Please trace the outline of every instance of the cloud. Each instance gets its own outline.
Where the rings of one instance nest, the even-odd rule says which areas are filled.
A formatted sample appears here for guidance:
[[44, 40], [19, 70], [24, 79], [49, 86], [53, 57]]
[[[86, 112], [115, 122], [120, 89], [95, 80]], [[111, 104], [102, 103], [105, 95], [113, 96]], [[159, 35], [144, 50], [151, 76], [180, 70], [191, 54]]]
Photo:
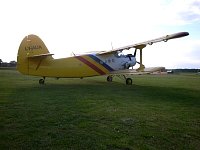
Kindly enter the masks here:
[[190, 3], [186, 4], [186, 5], [185, 9], [179, 12], [180, 18], [186, 22], [190, 22], [189, 23], [193, 22], [200, 21], [200, 1], [196, 1], [196, 0], [194, 1], [190, 1]]
[[188, 37], [183, 38], [174, 40], [171, 40], [166, 43], [158, 43], [154, 45], [148, 47], [144, 49], [143, 53], [144, 57], [144, 63], [147, 67], [156, 66], [163, 66], [167, 68], [200, 68], [200, 40], [192, 40]]
[[182, 25], [189, 24], [200, 21], [200, 0], [186, 0], [182, 1], [178, 0], [172, 0], [170, 1], [162, 7], [164, 7], [164, 11], [163, 14], [165, 15], [164, 20], [166, 21], [162, 21], [166, 24], [175, 25]]
[[[8, 0], [0, 2], [0, 10], [1, 26], [0, 31], [1, 51], [1, 59], [8, 61], [16, 59], [17, 51], [20, 43], [23, 37], [28, 34], [35, 34], [41, 37], [51, 52], [56, 54], [56, 58], [68, 56], [72, 52], [82, 52], [103, 50], [107, 50], [111, 49], [111, 41], [114, 48], [136, 43], [155, 38], [167, 34], [178, 32], [177, 29], [181, 26], [184, 30], [188, 31], [185, 25], [189, 24], [198, 23], [200, 20], [200, 0], [155, 0], [151, 1], [143, 0], [136, 1], [130, 0], [122, 1], [124, 0], [83, 0], [75, 0], [71, 1], [65, 0], [37, 0], [33, 1], [29, 0]], [[176, 64], [178, 56], [181, 61], [185, 56], [185, 54], [183, 43], [194, 44], [181, 39], [180, 41], [158, 44], [158, 46], [147, 47], [144, 51], [144, 55], [148, 55], [146, 59], [144, 59], [149, 65], [154, 66], [160, 65], [169, 66]], [[194, 53], [199, 53], [191, 50], [198, 48], [192, 46], [186, 49], [190, 50]], [[194, 56], [188, 54], [192, 60]]]

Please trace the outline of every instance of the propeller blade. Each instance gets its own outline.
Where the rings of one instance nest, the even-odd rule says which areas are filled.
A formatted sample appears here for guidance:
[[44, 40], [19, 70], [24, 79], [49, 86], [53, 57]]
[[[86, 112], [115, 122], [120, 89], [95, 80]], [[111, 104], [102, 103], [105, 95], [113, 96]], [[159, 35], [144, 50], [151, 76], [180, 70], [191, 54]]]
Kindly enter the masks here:
[[136, 57], [137, 50], [136, 48], [133, 56]]
[[131, 62], [131, 59], [132, 61], [131, 56], [134, 56], [131, 54], [127, 54], [127, 56]]
[[128, 56], [130, 61], [131, 61], [131, 56]]

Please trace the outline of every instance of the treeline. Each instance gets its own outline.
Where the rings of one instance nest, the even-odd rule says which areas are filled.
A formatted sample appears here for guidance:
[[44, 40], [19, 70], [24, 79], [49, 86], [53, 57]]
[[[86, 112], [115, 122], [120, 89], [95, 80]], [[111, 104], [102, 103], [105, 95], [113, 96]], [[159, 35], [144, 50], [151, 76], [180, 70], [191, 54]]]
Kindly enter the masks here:
[[17, 63], [16, 61], [10, 61], [9, 63], [7, 62], [3, 62], [1, 58], [0, 60], [0, 67], [16, 67]]
[[173, 73], [196, 73], [200, 72], [200, 69], [171, 69]]

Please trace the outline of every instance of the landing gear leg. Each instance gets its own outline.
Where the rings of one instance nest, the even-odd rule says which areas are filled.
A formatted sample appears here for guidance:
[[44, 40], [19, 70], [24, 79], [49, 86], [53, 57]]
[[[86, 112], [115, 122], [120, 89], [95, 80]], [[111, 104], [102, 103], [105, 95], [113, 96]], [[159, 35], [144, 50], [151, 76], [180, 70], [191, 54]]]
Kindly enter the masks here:
[[[117, 75], [117, 77], [120, 77], [118, 78], [123, 79], [124, 78], [126, 82], [126, 85], [132, 85], [132, 79], [130, 78], [126, 78], [126, 76], [124, 75]], [[113, 80], [113, 75], [109, 75], [107, 78], [107, 80], [108, 82], [112, 82]]]
[[126, 78], [126, 76], [124, 74], [123, 76], [126, 81], [126, 85], [132, 85], [132, 79], [130, 78]]
[[112, 82], [113, 78], [113, 77], [109, 75], [107, 78], [108, 83], [109, 82]]
[[44, 79], [40, 79], [39, 82], [40, 85], [44, 85], [45, 81], [45, 77], [42, 78]]

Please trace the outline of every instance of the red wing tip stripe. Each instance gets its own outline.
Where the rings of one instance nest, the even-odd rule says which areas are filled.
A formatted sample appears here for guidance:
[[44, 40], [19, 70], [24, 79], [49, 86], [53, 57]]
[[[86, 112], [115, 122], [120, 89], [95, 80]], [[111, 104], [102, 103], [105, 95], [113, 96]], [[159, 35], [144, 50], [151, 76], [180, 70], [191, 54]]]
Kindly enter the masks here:
[[80, 56], [75, 57], [80, 60], [82, 62], [87, 65], [91, 68], [97, 72], [101, 75], [105, 75], [106, 73], [96, 66], [84, 58]]

